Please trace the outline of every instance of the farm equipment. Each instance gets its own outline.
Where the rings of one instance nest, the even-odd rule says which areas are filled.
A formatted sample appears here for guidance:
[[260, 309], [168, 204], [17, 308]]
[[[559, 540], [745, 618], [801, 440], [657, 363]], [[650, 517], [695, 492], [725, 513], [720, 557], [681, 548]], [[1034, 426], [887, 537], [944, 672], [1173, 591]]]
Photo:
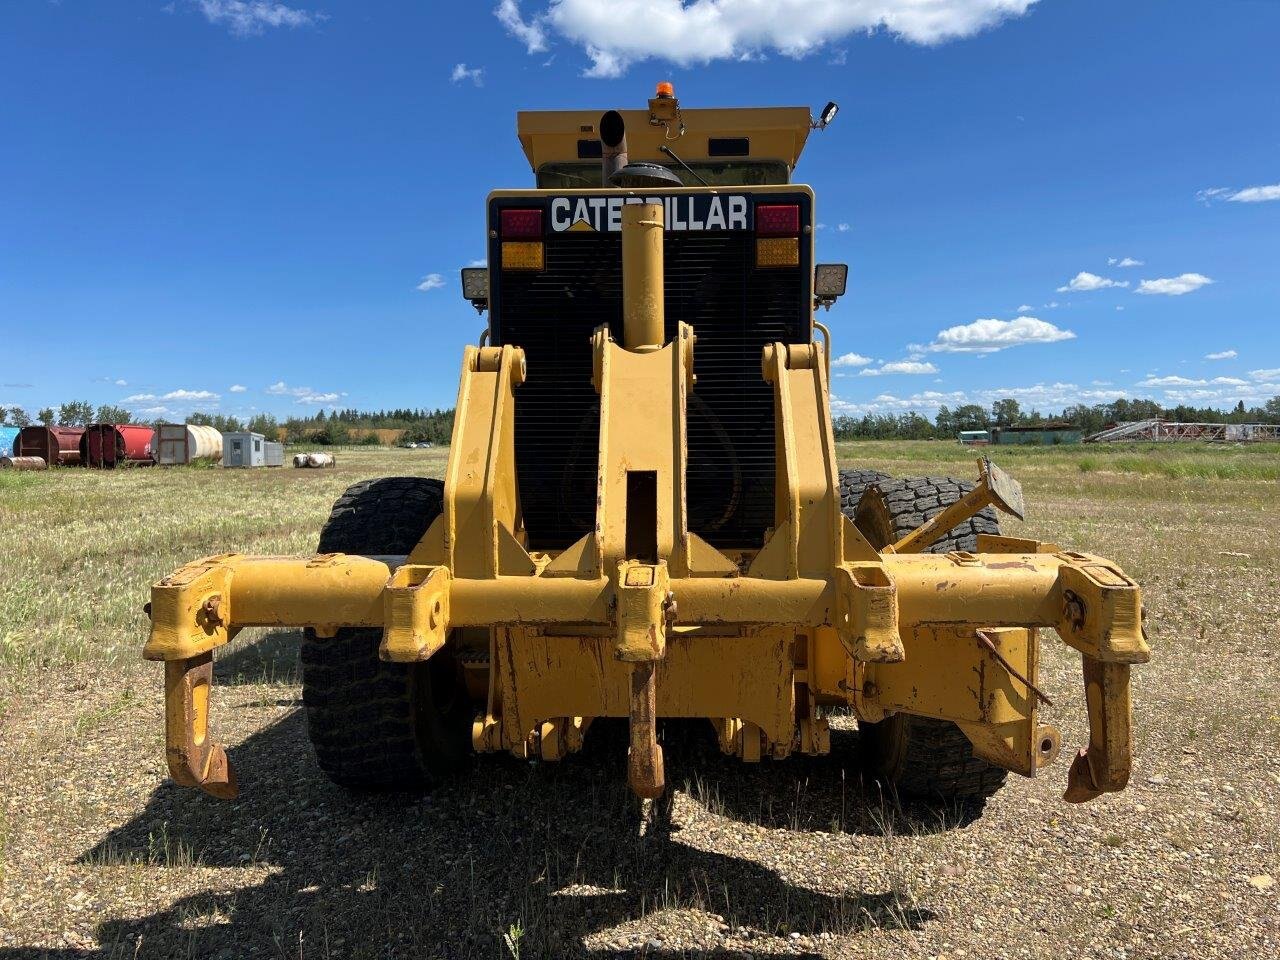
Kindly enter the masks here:
[[488, 267], [463, 271], [463, 295], [491, 318], [479, 345], [465, 347], [445, 480], [391, 478], [357, 483], [336, 503], [313, 557], [208, 556], [153, 585], [146, 658], [165, 661], [167, 756], [174, 779], [221, 797], [236, 793], [228, 756], [209, 734], [213, 652], [247, 626], [306, 627], [301, 653], [307, 722], [320, 767], [336, 782], [357, 789], [421, 788], [465, 764], [475, 752], [559, 760], [578, 750], [594, 719], [629, 721], [628, 783], [640, 797], [657, 797], [665, 786], [659, 719], [706, 718], [724, 751], [748, 763], [830, 750], [829, 709], [846, 708], [857, 718], [866, 768], [898, 791], [949, 797], [987, 795], [1012, 771], [1032, 777], [1058, 754], [1059, 733], [1040, 719], [1039, 628], [1051, 628], [1082, 656], [1090, 739], [1069, 767], [1065, 800], [1083, 801], [1126, 786], [1131, 756], [1129, 666], [1148, 660], [1138, 586], [1108, 559], [998, 533], [995, 511], [1022, 516], [1020, 486], [983, 458], [976, 485], [935, 478], [900, 479], [838, 468], [829, 401], [830, 336], [814, 314], [844, 293], [845, 266], [814, 263], [814, 194], [790, 177], [810, 131], [830, 122], [834, 103], [815, 122], [806, 108], [683, 110], [666, 84], [642, 111], [521, 113], [517, 128], [538, 188], [494, 191], [487, 200]]

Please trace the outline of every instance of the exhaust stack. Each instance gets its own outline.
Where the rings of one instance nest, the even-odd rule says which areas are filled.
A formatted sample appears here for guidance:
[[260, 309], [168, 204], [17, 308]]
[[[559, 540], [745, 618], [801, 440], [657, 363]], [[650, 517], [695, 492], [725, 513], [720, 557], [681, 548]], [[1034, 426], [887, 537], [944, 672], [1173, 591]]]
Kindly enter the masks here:
[[614, 175], [628, 164], [628, 150], [626, 138], [625, 123], [619, 111], [611, 110], [603, 114], [599, 122], [599, 135], [602, 147], [602, 185], [609, 186]]

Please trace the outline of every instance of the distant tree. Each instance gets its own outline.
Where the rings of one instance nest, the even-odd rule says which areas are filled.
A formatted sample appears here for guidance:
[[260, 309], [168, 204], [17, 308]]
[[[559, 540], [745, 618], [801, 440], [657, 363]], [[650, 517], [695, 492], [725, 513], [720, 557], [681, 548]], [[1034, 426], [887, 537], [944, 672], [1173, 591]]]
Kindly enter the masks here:
[[1265, 414], [1269, 417], [1280, 421], [1280, 396], [1276, 396], [1267, 401], [1264, 408]]
[[259, 413], [248, 421], [247, 427], [248, 431], [259, 433], [273, 440], [278, 436], [279, 424], [275, 416], [267, 413]]
[[957, 408], [954, 413], [955, 426], [957, 431], [986, 430], [990, 424], [990, 416], [984, 407], [974, 404], [966, 404]]
[[325, 445], [337, 445], [349, 443], [350, 436], [348, 427], [335, 416], [307, 434], [306, 439], [314, 443]]
[[88, 426], [94, 422], [94, 407], [86, 401], [74, 401], [59, 405], [57, 421], [63, 425], [76, 426]]
[[8, 409], [4, 415], [5, 421], [11, 425], [19, 427], [25, 427], [31, 424], [30, 418], [22, 407], [15, 406]]
[[38, 422], [46, 426], [54, 425], [56, 421], [53, 409], [49, 407], [45, 407], [38, 411], [37, 416]]
[[935, 426], [937, 434], [941, 437], [946, 438], [954, 436], [956, 432], [954, 418], [949, 408], [945, 405], [941, 405], [938, 409], [935, 419]]
[[1010, 398], [996, 400], [992, 405], [992, 416], [997, 426], [1008, 426], [1018, 424], [1021, 414], [1020, 405], [1016, 399]]
[[102, 405], [97, 408], [96, 422], [114, 424], [128, 424], [132, 422], [132, 413], [124, 408], [112, 405]]

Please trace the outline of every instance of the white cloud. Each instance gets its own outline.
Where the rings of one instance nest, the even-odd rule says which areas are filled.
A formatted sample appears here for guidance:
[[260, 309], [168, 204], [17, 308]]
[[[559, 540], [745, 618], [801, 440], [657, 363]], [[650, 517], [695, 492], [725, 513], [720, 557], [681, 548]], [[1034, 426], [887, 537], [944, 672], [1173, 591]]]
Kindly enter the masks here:
[[1052, 343], [1076, 338], [1074, 332], [1057, 328], [1054, 324], [1032, 317], [1020, 316], [1014, 320], [980, 319], [965, 325], [958, 325], [942, 330], [928, 349], [935, 352], [955, 352], [990, 353], [1016, 346], [1035, 343]]
[[311, 403], [318, 404], [330, 403], [337, 400], [341, 397], [346, 396], [346, 392], [320, 392], [308, 387], [290, 387], [282, 379], [264, 389], [266, 393], [275, 396], [290, 396], [295, 398], [295, 402], [307, 404]]
[[178, 389], [162, 395], [159, 399], [170, 401], [215, 401], [221, 399], [219, 394], [204, 390], [194, 390]]
[[1212, 188], [1199, 191], [1196, 199], [1206, 204], [1219, 200], [1230, 202], [1255, 203], [1280, 200], [1280, 184], [1274, 184], [1250, 187], [1239, 190], [1235, 190], [1228, 188]]
[[834, 367], [858, 367], [867, 365], [874, 362], [873, 358], [866, 357], [852, 352], [833, 358], [831, 365]]
[[484, 68], [480, 67], [470, 68], [464, 63], [459, 63], [455, 65], [450, 77], [451, 82], [455, 84], [469, 80], [477, 87], [483, 86], [484, 72]]
[[1139, 382], [1138, 386], [1153, 387], [1180, 386], [1189, 386], [1206, 385], [1208, 381], [1203, 379], [1192, 379], [1174, 375], [1160, 377], [1151, 376]]
[[1119, 259], [1112, 257], [1107, 260], [1109, 266], [1114, 266], [1124, 268], [1136, 267], [1145, 265], [1145, 262], [1133, 258], [1127, 257]]
[[1228, 188], [1217, 187], [1213, 188], [1203, 189], [1197, 192], [1196, 199], [1207, 206], [1212, 202], [1217, 200], [1226, 199], [1234, 192]]
[[1280, 379], [1280, 368], [1271, 368], [1269, 369], [1261, 369], [1249, 371], [1248, 376], [1255, 380], [1262, 381], [1267, 381]]
[[976, 392], [974, 399], [988, 405], [998, 399], [1012, 398], [1029, 407], [1057, 410], [1073, 405], [1102, 403], [1129, 395], [1126, 391], [1118, 389], [1084, 389], [1074, 383], [1056, 382], [1049, 384], [1040, 383], [1025, 387], [1003, 387]]
[[914, 410], [918, 412], [935, 411], [942, 405], [960, 405], [967, 402], [967, 395], [961, 391], [946, 392], [932, 391], [923, 391], [907, 397], [900, 398], [891, 394], [882, 394], [869, 401], [854, 402], [832, 397], [833, 413], [838, 415], [861, 416], [868, 413], [901, 412]]
[[1058, 301], [1053, 301], [1043, 305], [1043, 309], [1058, 309], [1061, 305]]
[[1020, 314], [1025, 314], [1029, 312], [1035, 308], [1027, 304], [1023, 304], [1016, 308], [1016, 312]]
[[428, 292], [432, 290], [444, 287], [445, 283], [443, 276], [438, 273], [432, 273], [427, 275], [417, 284], [416, 289], [423, 292]]
[[1164, 278], [1152, 280], [1142, 280], [1135, 293], [1147, 295], [1160, 295], [1179, 296], [1197, 290], [1206, 285], [1214, 283], [1212, 279], [1198, 273], [1185, 273], [1173, 278]]
[[246, 392], [247, 388], [243, 385], [239, 384], [235, 384], [229, 387], [229, 392], [234, 393], [241, 393]]
[[1213, 361], [1235, 359], [1238, 355], [1237, 351], [1232, 348], [1227, 350], [1206, 354], [1203, 359]]
[[[1220, 384], [1215, 380], [1212, 384], [1204, 386], [1182, 387], [1163, 390], [1166, 402], [1199, 403], [1209, 405], [1225, 405], [1243, 401], [1251, 404], [1265, 401], [1276, 395], [1280, 395], [1280, 382], [1270, 382], [1247, 384], [1242, 385], [1236, 381]], [[1219, 378], [1226, 381], [1231, 378]]]
[[529, 55], [547, 51], [546, 32], [544, 26], [545, 16], [538, 16], [525, 21], [520, 12], [518, 0], [502, 0], [493, 12], [509, 33], [524, 44]]
[[1000, 387], [969, 392], [959, 391], [924, 391], [901, 397], [886, 393], [867, 401], [851, 401], [836, 397], [832, 398], [833, 412], [838, 415], [861, 416], [865, 414], [913, 411], [932, 414], [942, 405], [953, 407], [973, 402], [988, 408], [996, 399], [1015, 398], [1025, 407], [1038, 409], [1044, 412], [1055, 412], [1077, 404], [1090, 405], [1107, 402], [1131, 395], [1132, 391], [1114, 389], [1083, 388], [1074, 383], [1056, 382], [1017, 387]]
[[931, 45], [972, 35], [1012, 17], [1022, 16], [1037, 0], [819, 0], [791, 0], [782, 6], [751, 0], [550, 0], [544, 12], [523, 17], [517, 0], [502, 0], [495, 12], [502, 24], [533, 53], [545, 49], [548, 28], [582, 48], [592, 62], [585, 75], [593, 77], [618, 77], [632, 64], [659, 56], [684, 67], [719, 60], [757, 59], [773, 51], [798, 60], [853, 35], [878, 31], [918, 44]]
[[1245, 188], [1227, 197], [1227, 201], [1251, 203], [1280, 200], [1280, 184], [1274, 184]]
[[142, 402], [153, 401], [157, 399], [156, 394], [146, 393], [136, 394], [123, 398], [122, 403], [138, 403]]
[[938, 368], [930, 362], [923, 362], [916, 360], [905, 360], [884, 363], [878, 368], [872, 368], [864, 369], [860, 372], [859, 376], [874, 376], [900, 374], [907, 375], [925, 375], [939, 373]]
[[1128, 281], [1117, 281], [1099, 276], [1082, 270], [1064, 286], [1057, 288], [1057, 292], [1089, 292], [1107, 288], [1120, 287], [1125, 287], [1129, 285]]
[[324, 14], [290, 6], [273, 0], [195, 0], [196, 6], [211, 24], [224, 25], [234, 34], [242, 36], [259, 35], [267, 28], [313, 26], [326, 19]]
[[128, 385], [127, 381], [123, 379], [116, 379], [113, 385], [123, 387]]
[[135, 414], [146, 417], [160, 417], [177, 416], [177, 411], [161, 405], [141, 408], [135, 408], [131, 411]]
[[487, 261], [483, 259], [474, 259], [468, 262], [467, 266], [473, 268], [479, 267], [483, 267], [487, 266]]
[[840, 232], [848, 232], [851, 228], [849, 223], [845, 222], [838, 223], [837, 230]]

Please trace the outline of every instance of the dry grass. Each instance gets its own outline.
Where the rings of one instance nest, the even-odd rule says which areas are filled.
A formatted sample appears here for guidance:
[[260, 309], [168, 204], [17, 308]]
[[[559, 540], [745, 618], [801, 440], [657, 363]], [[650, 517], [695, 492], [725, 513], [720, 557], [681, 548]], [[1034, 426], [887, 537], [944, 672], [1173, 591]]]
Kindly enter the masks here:
[[[1280, 593], [1275, 450], [1195, 448], [1151, 452], [1064, 448], [995, 453], [1024, 483], [1032, 513], [1020, 531], [1112, 556], [1145, 584], [1156, 659], [1135, 675], [1138, 765], [1130, 791], [1081, 808], [1060, 804], [1063, 764], [1037, 780], [1015, 780], [983, 810], [898, 809], [862, 786], [848, 760], [854, 733], [837, 729], [834, 756], [746, 766], [722, 757], [698, 728], [668, 731], [669, 797], [644, 809], [624, 789], [625, 735], [615, 726], [597, 725], [585, 754], [555, 766], [483, 758], [471, 773], [425, 797], [353, 797], [328, 785], [315, 769], [298, 705], [295, 635], [254, 631], [219, 658], [215, 722], [242, 776], [243, 797], [227, 805], [171, 786], [164, 777], [158, 671], [136, 662], [147, 582], [197, 556], [226, 551], [307, 553], [335, 495], [356, 479], [391, 473], [441, 474], [442, 451], [340, 450], [337, 471], [70, 471], [6, 478], [0, 488], [0, 527], [10, 532], [0, 564], [0, 957], [563, 957], [798, 955], [844, 957], [1268, 957], [1280, 951], [1277, 891], [1256, 889], [1250, 877], [1280, 874]], [[928, 472], [972, 475], [972, 453], [946, 444], [842, 444], [844, 457], [900, 475]], [[1067, 745], [1083, 738], [1078, 659], [1047, 642], [1045, 680]]]

